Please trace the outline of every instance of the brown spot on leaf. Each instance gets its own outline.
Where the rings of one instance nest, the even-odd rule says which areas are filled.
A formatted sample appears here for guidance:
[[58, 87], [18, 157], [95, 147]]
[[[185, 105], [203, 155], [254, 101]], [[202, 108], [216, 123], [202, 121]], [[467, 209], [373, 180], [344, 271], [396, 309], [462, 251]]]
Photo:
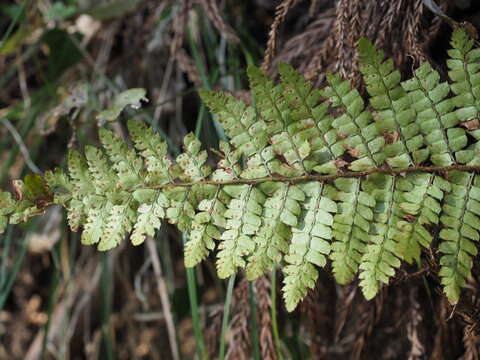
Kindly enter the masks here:
[[407, 215], [403, 215], [403, 217], [406, 221], [410, 223], [414, 223], [416, 218], [416, 216], [409, 214], [405, 214]]
[[473, 120], [462, 122], [458, 125], [465, 127], [468, 130], [475, 130], [480, 128], [480, 123], [479, 119], [473, 119]]
[[338, 168], [343, 168], [349, 164], [349, 163], [340, 158], [336, 160], [335, 161], [335, 166]]
[[352, 149], [348, 149], [347, 151], [351, 156], [355, 158], [359, 158], [358, 150], [355, 148], [350, 148]]
[[400, 136], [398, 132], [396, 131], [393, 132], [384, 134], [383, 135], [384, 139], [387, 144], [392, 143], [393, 143], [399, 140]]

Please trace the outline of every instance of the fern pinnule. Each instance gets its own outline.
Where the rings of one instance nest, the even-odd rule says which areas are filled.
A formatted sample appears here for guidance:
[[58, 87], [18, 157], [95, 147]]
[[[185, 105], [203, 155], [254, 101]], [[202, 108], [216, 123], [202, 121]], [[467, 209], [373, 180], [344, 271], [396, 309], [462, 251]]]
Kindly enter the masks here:
[[299, 133], [296, 125], [297, 122], [291, 112], [288, 99], [282, 95], [283, 91], [281, 85], [275, 85], [272, 79], [268, 78], [260, 69], [250, 66], [248, 69], [248, 74], [251, 86], [252, 94], [262, 117], [266, 124], [266, 130], [269, 136], [271, 144], [271, 152], [282, 156], [287, 164], [282, 164], [275, 170], [280, 173], [288, 176], [305, 174], [312, 169], [315, 164], [307, 160], [311, 152], [310, 143]]
[[153, 185], [161, 185], [173, 182], [175, 175], [172, 171], [172, 162], [167, 156], [167, 145], [153, 129], [140, 122], [131, 120], [128, 123], [129, 133], [139, 154], [144, 158], [147, 174], [146, 178], [147, 182]]
[[480, 79], [480, 49], [473, 47], [475, 40], [466, 37], [462, 29], [454, 29], [452, 36], [451, 44], [453, 48], [448, 51], [450, 57], [447, 61], [447, 65], [449, 69], [448, 75], [452, 81], [451, 90], [456, 95], [452, 98], [457, 108], [455, 112], [460, 121], [468, 121], [474, 119], [478, 120], [480, 113], [480, 85], [477, 84]]
[[442, 201], [444, 195], [444, 191], [449, 191], [450, 187], [449, 183], [441, 178], [433, 174], [417, 173], [413, 173], [404, 178], [405, 184], [402, 196], [402, 201], [399, 205], [401, 213], [397, 226], [400, 230], [400, 234], [396, 237], [397, 243], [397, 253], [399, 257], [409, 263], [415, 261], [420, 264], [421, 247], [429, 248], [434, 237], [425, 226], [439, 224], [439, 215], [441, 210], [440, 201]]
[[244, 257], [253, 252], [255, 248], [255, 243], [252, 238], [254, 234], [258, 231], [262, 223], [261, 217], [262, 211], [262, 206], [265, 201], [265, 197], [260, 190], [254, 186], [249, 184], [243, 185], [233, 185], [225, 186], [224, 189], [228, 195], [232, 198], [225, 213], [226, 221], [225, 230], [222, 234], [217, 257], [217, 268], [219, 277], [224, 278], [233, 275], [237, 267], [245, 267], [246, 263]]
[[397, 244], [395, 237], [399, 234], [396, 225], [399, 220], [398, 215], [398, 208], [401, 197], [401, 193], [398, 188], [398, 176], [394, 175], [373, 174], [369, 177], [365, 186], [366, 191], [372, 194], [375, 199], [376, 204], [374, 208], [374, 220], [370, 233], [370, 239], [369, 243], [366, 247], [359, 266], [360, 271], [359, 278], [363, 293], [366, 299], [372, 299], [379, 291], [382, 283], [388, 284], [390, 278], [394, 276], [396, 268], [400, 267], [401, 263], [395, 252]]
[[443, 166], [447, 166], [456, 163], [455, 154], [458, 151], [463, 149], [467, 144], [467, 138], [464, 129], [456, 127], [459, 120], [454, 111], [454, 103], [451, 98], [447, 97], [450, 91], [450, 87], [448, 83], [440, 83], [440, 76], [438, 72], [434, 70], [429, 63], [424, 63], [416, 70], [413, 78], [403, 82], [402, 86], [407, 92], [417, 113], [417, 118], [416, 120], [419, 124], [430, 153], [430, 160], [434, 165]]
[[125, 142], [116, 134], [111, 131], [103, 128], [99, 130], [99, 134], [101, 142], [106, 151], [111, 163], [117, 174], [119, 187], [125, 189], [129, 189], [139, 183], [142, 183], [144, 179], [141, 173], [143, 166], [143, 160], [136, 154], [134, 150], [129, 148]]
[[332, 253], [329, 255], [332, 262], [333, 272], [336, 280], [341, 284], [345, 284], [351, 281], [355, 275], [358, 269], [358, 265], [364, 252], [365, 244], [369, 242], [370, 223], [374, 220], [373, 208], [376, 203], [372, 195], [361, 189], [362, 183], [359, 179], [338, 178], [333, 182], [338, 191], [335, 198], [338, 202], [338, 213], [334, 216], [333, 231]]
[[306, 200], [303, 204], [302, 209], [301, 220], [297, 226], [292, 227], [292, 236], [288, 254], [284, 257], [287, 264], [283, 270], [285, 275], [283, 288], [285, 301], [287, 310], [292, 311], [306, 294], [308, 289], [313, 289], [318, 276], [318, 272], [314, 265], [322, 267], [326, 265], [326, 256], [328, 256], [331, 250], [331, 246], [329, 242], [332, 238], [333, 213], [337, 213], [337, 204], [326, 195], [328, 185], [317, 182], [309, 182], [301, 185], [306, 195]]
[[251, 280], [255, 279], [261, 276], [269, 270], [276, 264], [280, 263], [284, 254], [288, 251], [288, 241], [291, 237], [291, 231], [290, 227], [297, 225], [301, 209], [300, 203], [305, 200], [305, 194], [299, 187], [294, 185], [281, 183], [264, 183], [262, 187], [263, 192], [269, 196], [264, 204], [262, 215], [262, 226], [254, 238], [256, 244], [256, 248], [248, 260], [246, 268], [247, 278]]
[[385, 142], [384, 138], [380, 136], [376, 125], [373, 121], [372, 113], [365, 107], [364, 102], [357, 89], [352, 89], [349, 80], [343, 80], [338, 74], [327, 74], [328, 87], [324, 89], [323, 94], [329, 100], [333, 107], [341, 109], [344, 112], [332, 122], [333, 127], [339, 132], [339, 135], [345, 138], [342, 142], [352, 157], [357, 158], [348, 167], [353, 171], [362, 171], [381, 166], [385, 160], [385, 156], [382, 150]]
[[461, 287], [465, 287], [466, 279], [471, 276], [471, 271], [473, 264], [473, 256], [477, 255], [478, 251], [474, 242], [478, 242], [480, 238], [479, 232], [480, 228], [480, 177], [472, 173], [460, 172], [450, 172], [448, 179], [451, 184], [451, 192], [446, 195], [442, 208], [442, 214], [440, 220], [444, 227], [440, 232], [439, 236], [442, 241], [438, 250], [443, 254], [440, 260], [441, 268], [439, 274], [442, 278], [441, 282], [444, 286], [445, 293], [450, 303], [455, 304], [459, 301]]
[[373, 43], [366, 39], [361, 39], [358, 44], [361, 65], [359, 70], [362, 72], [367, 91], [370, 96], [369, 101], [371, 106], [378, 111], [378, 119], [376, 123], [378, 130], [392, 138], [398, 138], [398, 141], [387, 142], [383, 151], [387, 157], [386, 162], [393, 167], [406, 167], [424, 162], [428, 157], [428, 150], [424, 148], [424, 141], [419, 126], [415, 121], [416, 113], [406, 92], [400, 85], [401, 77], [400, 72], [394, 69], [393, 61], [389, 59], [385, 60], [383, 51], [377, 49]]
[[303, 138], [303, 141], [308, 141], [311, 151], [310, 155], [306, 162], [307, 167], [310, 171], [313, 163], [313, 168], [316, 172], [328, 174], [337, 172], [338, 168], [335, 160], [343, 154], [345, 150], [342, 145], [336, 132], [332, 125], [333, 118], [328, 113], [328, 106], [325, 102], [319, 103], [322, 96], [320, 89], [314, 89], [311, 83], [306, 82], [304, 78], [289, 65], [281, 63], [278, 67], [282, 81], [283, 95], [290, 105], [291, 111], [291, 115], [297, 123], [295, 131], [297, 137]]

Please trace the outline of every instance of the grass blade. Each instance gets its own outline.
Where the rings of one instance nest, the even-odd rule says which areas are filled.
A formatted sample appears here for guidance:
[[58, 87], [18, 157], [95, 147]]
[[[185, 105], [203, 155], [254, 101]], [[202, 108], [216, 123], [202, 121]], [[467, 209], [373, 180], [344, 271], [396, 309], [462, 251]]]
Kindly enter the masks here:
[[226, 298], [224, 306], [224, 310], [220, 338], [220, 343], [219, 360], [224, 360], [225, 356], [226, 338], [226, 333], [228, 328], [230, 308], [231, 306], [233, 291], [235, 280], [236, 275], [232, 275], [229, 279], [227, 290]]

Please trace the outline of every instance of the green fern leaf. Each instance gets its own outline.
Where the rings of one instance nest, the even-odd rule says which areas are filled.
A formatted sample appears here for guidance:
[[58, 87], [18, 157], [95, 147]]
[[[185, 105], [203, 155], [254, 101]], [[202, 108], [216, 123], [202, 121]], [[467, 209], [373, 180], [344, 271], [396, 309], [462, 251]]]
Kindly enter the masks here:
[[140, 204], [137, 211], [138, 217], [134, 226], [130, 239], [133, 245], [138, 245], [144, 242], [146, 236], [154, 236], [156, 230], [160, 228], [162, 219], [166, 217], [166, 209], [169, 204], [168, 200], [162, 192], [158, 190], [145, 189], [143, 190], [136, 190], [133, 194], [134, 199]]
[[306, 82], [304, 78], [288, 64], [282, 63], [277, 67], [282, 80], [283, 96], [287, 101], [291, 110], [291, 115], [294, 121], [291, 131], [296, 144], [304, 145], [305, 141], [309, 144], [311, 154], [305, 161], [306, 168], [311, 170], [312, 166], [314, 170], [320, 173], [330, 174], [339, 171], [335, 160], [344, 153], [344, 149], [335, 130], [332, 126], [333, 119], [328, 113], [328, 105], [324, 103], [318, 104], [321, 97], [321, 92], [317, 89], [313, 89], [312, 85]]
[[227, 194], [232, 198], [225, 213], [227, 219], [225, 227], [227, 230], [222, 233], [217, 258], [217, 270], [219, 278], [226, 278], [233, 275], [237, 267], [245, 267], [246, 263], [243, 257], [248, 255], [255, 250], [255, 243], [252, 238], [261, 225], [262, 206], [265, 201], [265, 198], [261, 191], [252, 185], [230, 185], [223, 187]]
[[185, 181], [199, 181], [205, 179], [211, 172], [211, 168], [205, 164], [208, 156], [206, 151], [200, 151], [201, 145], [200, 141], [196, 139], [193, 133], [187, 134], [184, 139], [184, 146], [185, 152], [179, 155], [176, 160], [178, 165], [183, 169]]
[[236, 158], [245, 154], [247, 162], [247, 168], [243, 170], [242, 178], [253, 178], [271, 175], [274, 172], [280, 167], [280, 163], [275, 157], [273, 153], [268, 147], [268, 136], [265, 129], [265, 124], [261, 119], [257, 119], [257, 116], [253, 108], [245, 105], [243, 101], [234, 98], [228, 94], [202, 90], [200, 93], [202, 99], [217, 117], [217, 119], [224, 128], [227, 136], [230, 138], [230, 142], [235, 148]]
[[146, 179], [149, 184], [156, 185], [161, 185], [173, 182], [174, 175], [171, 171], [172, 167], [172, 163], [167, 156], [167, 145], [153, 129], [148, 127], [144, 124], [133, 120], [128, 121], [128, 128], [136, 149], [137, 149], [140, 155], [144, 158], [146, 169], [148, 173]]
[[92, 196], [89, 200], [88, 208], [89, 208], [86, 218], [86, 222], [83, 228], [81, 239], [82, 244], [86, 245], [90, 245], [97, 244], [103, 237], [109, 214], [112, 210], [112, 203], [108, 201], [104, 198], [99, 196]]
[[[441, 83], [439, 74], [426, 62], [417, 69], [412, 79], [402, 82], [391, 61], [368, 40], [359, 41], [360, 68], [370, 97], [368, 108], [357, 90], [338, 75], [327, 74], [328, 88], [317, 90], [288, 65], [279, 64], [281, 82], [277, 84], [256, 67], [248, 69], [255, 108], [229, 95], [208, 91], [201, 91], [201, 97], [223, 127], [230, 141], [219, 143], [220, 150], [212, 150], [219, 158], [215, 169], [210, 168], [207, 153], [192, 134], [185, 136], [183, 151], [175, 160], [168, 155], [166, 143], [151, 129], [138, 121], [128, 121], [128, 127], [134, 147], [109, 130], [100, 129], [101, 149], [86, 146], [85, 157], [73, 149], [68, 156], [69, 176], [60, 170], [46, 172], [44, 178], [33, 173], [13, 182], [16, 197], [0, 191], [0, 230], [40, 214], [51, 204], [60, 204], [67, 208], [69, 225], [74, 232], [83, 226], [82, 244], [96, 244], [100, 251], [116, 247], [128, 235], [135, 246], [154, 234], [165, 218], [191, 239], [185, 244], [185, 266], [196, 266], [218, 246], [216, 267], [221, 278], [230, 276], [244, 267], [250, 280], [277, 266], [284, 272], [283, 292], [288, 311], [292, 311], [316, 282], [319, 270], [330, 258], [334, 276], [339, 283], [348, 283], [359, 271], [360, 286], [367, 300], [373, 298], [395, 273], [402, 261], [421, 263], [423, 249], [433, 249], [428, 256], [440, 254], [440, 279], [449, 302], [456, 303], [472, 271], [472, 265], [477, 256], [476, 242], [480, 239], [480, 53], [464, 30], [454, 30], [448, 66], [452, 84]], [[438, 229], [440, 245], [433, 241]]]
[[169, 206], [166, 211], [166, 216], [170, 224], [176, 224], [180, 231], [185, 232], [189, 231], [191, 227], [191, 222], [195, 214], [195, 210], [196, 204], [193, 204], [194, 202], [193, 194], [195, 190], [191, 187], [184, 188], [178, 187], [174, 187], [165, 190], [165, 195], [169, 201]]
[[364, 252], [365, 245], [369, 240], [370, 223], [373, 221], [374, 217], [373, 209], [376, 203], [372, 195], [361, 189], [362, 182], [358, 179], [339, 178], [334, 181], [335, 187], [340, 191], [335, 195], [340, 202], [338, 212], [334, 217], [333, 230], [333, 237], [335, 240], [332, 245], [332, 252], [330, 255], [332, 262], [333, 270], [336, 280], [341, 284], [345, 284], [351, 281], [358, 269], [358, 265]]
[[266, 129], [271, 141], [272, 145], [270, 153], [275, 153], [283, 156], [287, 164], [283, 164], [275, 171], [281, 174], [290, 176], [304, 174], [311, 170], [316, 163], [306, 160], [310, 156], [311, 150], [310, 144], [304, 133], [296, 132], [298, 126], [297, 122], [292, 115], [287, 99], [282, 95], [282, 87], [278, 85], [274, 85], [273, 81], [269, 78], [258, 68], [250, 65], [247, 71], [249, 78], [252, 92], [263, 119], [266, 123]]
[[113, 205], [109, 208], [108, 215], [105, 221], [104, 231], [103, 232], [102, 237], [98, 245], [98, 250], [105, 251], [117, 246], [131, 230], [135, 221], [135, 211], [132, 207], [132, 200], [128, 194], [122, 194], [118, 197], [122, 200], [117, 204]]
[[227, 221], [224, 216], [226, 209], [225, 205], [230, 200], [227, 194], [223, 191], [221, 186], [218, 186], [212, 199], [205, 199], [200, 202], [198, 206], [199, 212], [194, 217], [189, 239], [185, 246], [185, 267], [192, 267], [196, 265], [206, 258], [210, 251], [214, 250], [215, 246], [215, 240], [220, 240], [221, 236], [221, 232], [218, 228], [225, 228]]
[[102, 128], [99, 130], [99, 134], [102, 144], [106, 150], [112, 164], [112, 166], [115, 170], [117, 174], [119, 182], [118, 185], [124, 189], [128, 189], [136, 184], [141, 183], [143, 179], [141, 173], [143, 165], [142, 161], [132, 149], [129, 149], [125, 142], [121, 140], [119, 136], [108, 130]]
[[396, 245], [395, 237], [398, 236], [398, 230], [395, 226], [398, 221], [398, 204], [400, 200], [401, 193], [397, 188], [397, 183], [399, 179], [395, 176], [388, 176], [379, 174], [369, 176], [369, 182], [365, 185], [365, 189], [374, 196], [376, 203], [374, 210], [374, 222], [370, 230], [370, 242], [366, 247], [359, 266], [361, 271], [359, 275], [361, 288], [366, 299], [371, 299], [379, 292], [381, 283], [388, 284], [389, 280], [395, 273], [395, 268], [400, 267], [400, 261], [395, 253]]
[[78, 151], [74, 150], [70, 150], [68, 156], [68, 166], [71, 179], [72, 189], [72, 199], [67, 206], [69, 225], [73, 232], [78, 231], [79, 227], [85, 223], [85, 210], [83, 201], [87, 199], [90, 194], [95, 193], [95, 188], [91, 179], [86, 160], [82, 157]]
[[286, 306], [288, 311], [293, 311], [299, 302], [306, 294], [308, 289], [313, 289], [319, 272], [315, 269], [314, 265], [322, 267], [326, 265], [326, 256], [330, 254], [331, 247], [329, 242], [332, 238], [333, 213], [337, 213], [337, 206], [335, 202], [324, 195], [327, 186], [322, 183], [314, 182], [310, 182], [303, 185], [302, 186], [307, 198], [303, 205], [301, 220], [297, 226], [292, 228], [292, 238], [288, 253], [285, 257], [285, 261], [289, 264], [282, 269], [285, 275], [283, 289]]
[[397, 244], [396, 253], [401, 259], [411, 263], [415, 260], [418, 264], [420, 262], [421, 246], [425, 248], [429, 248], [433, 239], [433, 237], [425, 225], [435, 225], [439, 223], [439, 215], [441, 211], [440, 201], [443, 199], [444, 191], [450, 191], [450, 184], [442, 178], [432, 174], [418, 173], [412, 173], [402, 179], [404, 183], [403, 188], [402, 201], [399, 205], [400, 211], [400, 219], [397, 223], [397, 228], [401, 231], [396, 235]]
[[444, 227], [440, 232], [439, 236], [442, 241], [440, 245], [439, 250], [443, 255], [440, 260], [441, 268], [439, 274], [442, 278], [441, 281], [444, 287], [444, 291], [447, 296], [450, 303], [455, 304], [458, 302], [461, 288], [465, 286], [467, 278], [471, 276], [471, 270], [473, 263], [472, 257], [477, 255], [478, 251], [474, 242], [478, 242], [480, 238], [479, 232], [480, 228], [480, 177], [473, 174], [455, 171], [449, 173], [448, 179], [451, 184], [451, 192], [446, 195], [442, 209], [443, 215], [439, 218]]
[[57, 168], [53, 171], [47, 171], [45, 174], [45, 180], [49, 188], [53, 194], [53, 203], [61, 205], [66, 204], [71, 200], [72, 196], [72, 185], [70, 179], [61, 169]]
[[478, 83], [480, 79], [480, 49], [473, 48], [474, 40], [468, 37], [466, 32], [463, 28], [458, 28], [453, 31], [451, 44], [453, 48], [448, 51], [450, 58], [447, 62], [449, 78], [453, 81], [451, 88], [455, 95], [452, 99], [458, 109], [454, 111], [460, 121], [467, 121], [480, 118], [480, 86]]
[[469, 134], [476, 139], [476, 143], [464, 149], [457, 152], [456, 156], [458, 162], [478, 166], [480, 163], [480, 65], [480, 49], [473, 47], [474, 42], [462, 27], [454, 30], [451, 43], [454, 48], [448, 51], [450, 58], [447, 62], [449, 78], [453, 81], [451, 87], [452, 91], [455, 95], [452, 100], [457, 108], [455, 111], [457, 117], [467, 129]]
[[269, 195], [263, 206], [262, 221], [262, 226], [254, 238], [256, 245], [254, 252], [248, 259], [246, 270], [247, 278], [252, 280], [261, 276], [275, 264], [281, 262], [284, 253], [288, 252], [288, 241], [291, 236], [290, 226], [297, 226], [301, 210], [300, 202], [305, 201], [305, 195], [301, 188], [290, 184], [276, 183], [266, 183], [262, 188], [262, 192]]
[[383, 137], [378, 136], [378, 131], [372, 117], [371, 113], [365, 109], [364, 102], [358, 91], [352, 88], [348, 80], [342, 80], [341, 75], [328, 74], [327, 78], [329, 86], [324, 89], [323, 95], [328, 98], [333, 107], [339, 108], [343, 110], [343, 114], [332, 122], [332, 126], [338, 130], [340, 137], [345, 137], [343, 143], [353, 157], [359, 159], [353, 161], [349, 167], [352, 171], [362, 171], [377, 167], [383, 164], [385, 160], [385, 156], [382, 150], [385, 142]]
[[378, 111], [379, 118], [376, 124], [380, 133], [388, 133], [391, 138], [398, 138], [398, 140], [387, 144], [384, 149], [388, 164], [393, 167], [406, 167], [426, 161], [429, 154], [428, 149], [423, 148], [424, 142], [419, 125], [415, 123], [416, 115], [410, 99], [405, 91], [400, 85], [400, 72], [394, 69], [393, 61], [389, 59], [384, 62], [384, 52], [380, 51], [367, 39], [361, 39], [358, 46], [361, 64], [360, 70], [364, 76], [367, 91], [370, 96], [370, 103], [374, 109]]
[[447, 166], [455, 163], [455, 153], [464, 148], [467, 144], [467, 138], [464, 129], [456, 127], [459, 120], [453, 111], [454, 103], [451, 98], [447, 98], [450, 91], [450, 86], [446, 83], [439, 83], [440, 75], [433, 69], [429, 63], [425, 63], [417, 69], [413, 78], [402, 83], [402, 87], [407, 91], [410, 98], [417, 113], [417, 121], [424, 136], [425, 141], [428, 146], [432, 163], [439, 166]]

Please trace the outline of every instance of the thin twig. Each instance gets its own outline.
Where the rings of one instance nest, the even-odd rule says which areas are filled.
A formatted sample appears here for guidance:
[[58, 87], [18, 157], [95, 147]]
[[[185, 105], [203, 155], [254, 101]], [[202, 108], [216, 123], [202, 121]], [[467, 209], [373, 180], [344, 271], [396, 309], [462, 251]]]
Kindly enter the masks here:
[[10, 121], [6, 118], [1, 118], [0, 120], [8, 131], [9, 131], [12, 136], [14, 140], [17, 144], [24, 158], [26, 164], [30, 169], [33, 173], [42, 174], [42, 172], [33, 162], [30, 156], [30, 154], [22, 138], [16, 129]]
[[157, 285], [157, 290], [159, 294], [165, 318], [171, 351], [174, 360], [178, 360], [180, 359], [178, 350], [178, 346], [176, 338], [176, 333], [172, 314], [170, 301], [168, 297], [168, 291], [167, 287], [166, 282], [162, 274], [160, 263], [160, 258], [159, 260], [156, 244], [152, 237], [148, 237], [146, 241], [152, 262], [153, 267], [156, 281]]
[[31, 105], [31, 100], [28, 89], [27, 81], [27, 77], [25, 69], [20, 51], [16, 51], [16, 57], [15, 61], [16, 63], [18, 76], [19, 84], [23, 99], [24, 103], [24, 107], [28, 109]]
[[170, 55], [164, 74], [161, 85], [160, 92], [157, 99], [157, 105], [154, 112], [153, 120], [153, 124], [157, 125], [162, 113], [163, 108], [162, 104], [162, 100], [164, 100], [167, 94], [168, 84], [169, 86], [172, 74], [174, 58]]

